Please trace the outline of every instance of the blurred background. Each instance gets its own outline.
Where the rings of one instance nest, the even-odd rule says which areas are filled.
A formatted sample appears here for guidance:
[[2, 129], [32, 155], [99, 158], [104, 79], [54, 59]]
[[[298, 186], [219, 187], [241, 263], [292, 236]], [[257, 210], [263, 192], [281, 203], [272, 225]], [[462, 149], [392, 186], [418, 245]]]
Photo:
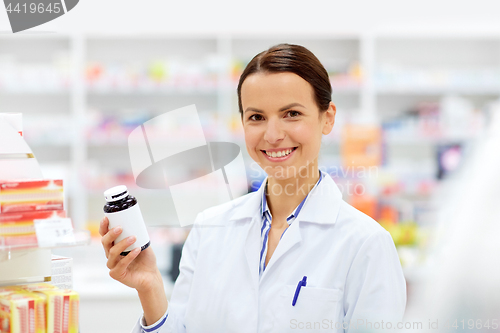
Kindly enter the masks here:
[[[125, 184], [140, 203], [143, 214], [150, 227], [152, 242], [169, 293], [177, 276], [180, 250], [189, 229], [170, 227], [172, 219], [160, 209], [169, 195], [167, 191], [141, 189], [135, 184], [130, 165], [127, 144], [128, 133], [147, 120], [171, 110], [192, 104], [197, 107], [207, 141], [227, 141], [236, 143], [241, 147], [246, 165], [250, 191], [255, 190], [265, 176], [247, 155], [237, 104], [236, 87], [241, 71], [253, 56], [278, 42], [296, 43], [309, 48], [321, 61], [329, 73], [333, 89], [332, 99], [337, 107], [337, 119], [332, 133], [324, 137], [319, 164], [339, 185], [347, 202], [372, 217], [391, 233], [399, 254], [407, 282], [409, 312], [419, 314], [418, 291], [436, 273], [428, 262], [440, 262], [442, 253], [434, 249], [436, 242], [454, 242], [445, 236], [454, 228], [452, 213], [442, 215], [443, 206], [454, 211], [453, 202], [469, 202], [451, 199], [474, 188], [478, 183], [469, 182], [469, 189], [460, 185], [472, 175], [466, 169], [493, 131], [491, 127], [500, 111], [500, 27], [497, 16], [500, 6], [496, 1], [448, 1], [438, 2], [358, 1], [348, 2], [315, 0], [306, 6], [280, 2], [248, 4], [220, 1], [209, 4], [198, 2], [167, 5], [153, 2], [109, 1], [90, 4], [84, 1], [68, 15], [25, 33], [0, 35], [0, 112], [19, 112], [23, 114], [24, 136], [41, 165], [45, 178], [64, 178], [67, 210], [76, 228], [90, 230], [93, 237], [90, 246], [53, 251], [74, 258], [74, 287], [81, 295], [81, 332], [128, 332], [142, 312], [135, 293], [109, 278], [97, 226], [103, 215], [103, 190], [119, 184]], [[500, 140], [480, 157], [485, 165], [500, 152]], [[500, 199], [487, 197], [486, 192], [476, 192], [477, 202]], [[483, 187], [498, 185], [494, 177], [483, 177]], [[0, 14], [0, 29], [8, 30], [7, 17]], [[487, 212], [482, 222], [496, 224], [496, 218]], [[486, 252], [485, 256], [498, 264], [498, 252]], [[441, 274], [461, 273], [451, 269]], [[115, 307], [117, 311], [102, 311]]]

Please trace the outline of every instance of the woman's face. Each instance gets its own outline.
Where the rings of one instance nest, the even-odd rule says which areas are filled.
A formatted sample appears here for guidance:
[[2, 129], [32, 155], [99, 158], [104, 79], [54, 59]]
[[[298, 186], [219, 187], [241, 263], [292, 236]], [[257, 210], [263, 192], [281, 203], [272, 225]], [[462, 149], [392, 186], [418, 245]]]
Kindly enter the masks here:
[[316, 163], [320, 148], [322, 135], [330, 133], [334, 124], [335, 112], [335, 106], [331, 102], [328, 111], [320, 113], [319, 108], [315, 101], [313, 88], [309, 83], [294, 73], [285, 72], [268, 74], [262, 73], [256, 73], [248, 76], [243, 83], [241, 89], [241, 98], [243, 113], [243, 125], [247, 150], [252, 159], [271, 177], [279, 179], [285, 179], [299, 175], [306, 176], [305, 172], [311, 167], [311, 163]]

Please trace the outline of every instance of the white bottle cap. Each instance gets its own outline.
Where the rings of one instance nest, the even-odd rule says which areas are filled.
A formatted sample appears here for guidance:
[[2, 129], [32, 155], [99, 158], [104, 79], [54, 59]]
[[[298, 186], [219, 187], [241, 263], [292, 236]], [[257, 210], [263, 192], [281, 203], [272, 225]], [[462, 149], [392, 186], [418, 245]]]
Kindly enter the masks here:
[[128, 192], [127, 187], [124, 185], [118, 185], [120, 186], [116, 186], [109, 189], [104, 192], [105, 199], [107, 202], [111, 202], [123, 199], [129, 195]]

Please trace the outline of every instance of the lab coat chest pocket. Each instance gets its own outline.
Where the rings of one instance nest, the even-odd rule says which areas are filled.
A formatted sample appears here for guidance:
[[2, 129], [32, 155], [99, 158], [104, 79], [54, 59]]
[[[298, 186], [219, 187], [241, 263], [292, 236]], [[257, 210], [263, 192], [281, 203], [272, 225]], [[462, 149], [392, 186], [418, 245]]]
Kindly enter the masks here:
[[282, 289], [279, 298], [279, 302], [275, 327], [278, 332], [303, 330], [308, 331], [328, 330], [332, 331], [331, 323], [338, 320], [342, 295], [342, 291], [339, 289], [319, 288], [307, 286], [301, 288], [295, 306], [291, 306], [297, 285], [285, 285]]

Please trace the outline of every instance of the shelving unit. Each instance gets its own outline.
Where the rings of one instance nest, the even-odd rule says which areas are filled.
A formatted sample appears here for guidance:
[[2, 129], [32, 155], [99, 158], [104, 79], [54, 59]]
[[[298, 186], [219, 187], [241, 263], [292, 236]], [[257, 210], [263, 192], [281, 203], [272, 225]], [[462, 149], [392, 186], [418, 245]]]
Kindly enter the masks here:
[[73, 239], [42, 247], [35, 241], [29, 240], [24, 243], [9, 244], [5, 238], [0, 237], [0, 267], [3, 272], [0, 282], [0, 287], [18, 284], [22, 284], [49, 281], [46, 279], [51, 277], [50, 265], [47, 266], [51, 259], [51, 250], [72, 247], [87, 245], [90, 243], [90, 232], [87, 230], [75, 230]]
[[[0, 152], [2, 186], [1, 190], [1, 219], [2, 229], [0, 233], [0, 286], [38, 282], [51, 281], [52, 271], [52, 262], [51, 249], [55, 248], [85, 245], [90, 242], [90, 232], [86, 230], [75, 231], [70, 219], [66, 218], [65, 205], [63, 196], [63, 182], [56, 180], [39, 181], [42, 177], [41, 168], [30, 147], [23, 138], [22, 118], [20, 114], [8, 115], [2, 114], [0, 121], [0, 135], [2, 144]], [[26, 183], [21, 180], [31, 180]]]
[[[164, 217], [173, 213], [173, 208], [165, 203], [171, 198], [166, 191], [141, 189], [134, 186], [127, 149], [127, 136], [132, 128], [157, 115], [187, 105], [196, 104], [209, 141], [230, 141], [240, 144], [247, 167], [251, 161], [245, 150], [237, 104], [236, 87], [239, 74], [250, 58], [272, 45], [282, 42], [297, 43], [305, 46], [318, 56], [330, 74], [333, 88], [333, 100], [337, 107], [337, 121], [332, 134], [324, 138], [322, 151], [324, 163], [341, 164], [341, 133], [344, 124], [370, 122], [389, 127], [393, 122], [409, 119], [421, 102], [440, 104], [444, 97], [458, 96], [467, 98], [478, 111], [478, 122], [487, 122], [487, 103], [500, 98], [500, 36], [493, 34], [474, 34], [464, 37], [436, 32], [422, 35], [403, 31], [398, 34], [372, 33], [343, 35], [301, 36], [238, 35], [188, 36], [161, 35], [101, 36], [93, 35], [41, 36], [32, 35], [11, 37], [6, 35], [0, 37], [0, 112], [16, 111], [24, 114], [27, 141], [33, 148], [44, 170], [67, 174], [69, 213], [77, 228], [83, 229], [88, 221], [98, 222], [102, 217], [103, 192], [107, 187], [125, 182], [141, 203], [146, 220], [153, 224], [171, 223], [174, 219]], [[436, 167], [436, 146], [455, 143], [470, 145], [481, 131], [480, 123], [475, 131], [458, 135], [446, 133], [431, 135], [407, 131], [387, 132], [384, 139], [385, 163], [380, 169], [382, 180], [367, 180], [368, 188], [377, 188], [388, 176], [415, 174], [416, 179], [433, 177]], [[14, 63], [21, 68], [37, 63], [48, 65], [56, 63], [64, 79], [62, 84], [47, 84], [43, 81], [4, 85], [10, 77], [1, 70]], [[429, 196], [412, 192], [390, 199], [396, 202], [400, 199], [421, 204]]]
[[[43, 247], [43, 248], [54, 249], [54, 248], [67, 247], [86, 245], [90, 242], [90, 232], [87, 230], [74, 230], [71, 239], [65, 240], [52, 245]], [[19, 250], [34, 249], [39, 248], [39, 243], [31, 239], [25, 242], [13, 244], [8, 243], [5, 238], [0, 238], [0, 251], [7, 252]], [[4, 253], [7, 257], [10, 255]]]
[[[236, 80], [238, 76], [234, 61], [243, 64], [256, 54], [268, 47], [283, 41], [305, 45], [315, 53], [329, 71], [334, 72], [358, 63], [364, 78], [358, 82], [339, 76], [332, 78], [333, 99], [338, 108], [338, 117], [361, 114], [382, 121], [386, 118], [397, 116], [420, 101], [438, 101], [440, 97], [453, 94], [469, 96], [479, 107], [500, 95], [500, 82], [496, 82], [496, 72], [499, 68], [500, 39], [491, 35], [480, 35], [463, 38], [444, 34], [407, 34], [377, 34], [325, 36], [250, 36], [246, 35], [224, 36], [92, 36], [71, 35], [65, 36], [24, 36], [16, 39], [3, 35], [0, 44], [0, 59], [4, 58], [3, 66], [15, 63], [33, 67], [33, 63], [50, 63], [56, 61], [64, 70], [64, 84], [18, 84], [0, 85], [0, 104], [3, 111], [16, 110], [26, 114], [26, 128], [33, 127], [33, 137], [25, 139], [38, 150], [42, 162], [56, 161], [67, 165], [73, 180], [69, 192], [70, 210], [77, 225], [84, 226], [89, 214], [87, 200], [90, 193], [84, 183], [73, 179], [84, 179], [86, 162], [117, 150], [123, 158], [118, 162], [124, 171], [129, 169], [126, 153], [126, 137], [111, 138], [107, 145], [90, 138], [80, 124], [87, 123], [92, 110], [97, 110], [106, 116], [136, 113], [147, 108], [146, 116], [152, 116], [195, 102], [200, 113], [216, 111], [223, 126], [228, 124], [226, 119], [233, 117], [237, 128]], [[433, 144], [440, 140], [398, 138], [385, 141], [389, 145], [410, 145]], [[148, 78], [148, 70], [153, 78], [163, 76], [161, 62], [169, 62], [174, 80], [157, 82]], [[89, 67], [93, 64], [100, 64], [105, 72], [98, 81], [89, 81]], [[48, 114], [58, 117], [46, 122], [55, 124], [44, 133], [34, 133], [41, 120]], [[176, 73], [181, 77], [195, 78], [200, 71], [206, 73], [204, 82], [174, 82]], [[218, 133], [213, 139], [221, 140], [236, 139], [226, 133]], [[474, 77], [475, 72], [479, 78], [471, 84], [464, 84], [469, 77]], [[189, 69], [188, 63], [199, 64], [198, 68]], [[333, 133], [331, 142], [338, 144], [339, 140]], [[123, 68], [130, 69], [128, 75], [123, 76]], [[458, 68], [471, 68], [462, 74]]]

